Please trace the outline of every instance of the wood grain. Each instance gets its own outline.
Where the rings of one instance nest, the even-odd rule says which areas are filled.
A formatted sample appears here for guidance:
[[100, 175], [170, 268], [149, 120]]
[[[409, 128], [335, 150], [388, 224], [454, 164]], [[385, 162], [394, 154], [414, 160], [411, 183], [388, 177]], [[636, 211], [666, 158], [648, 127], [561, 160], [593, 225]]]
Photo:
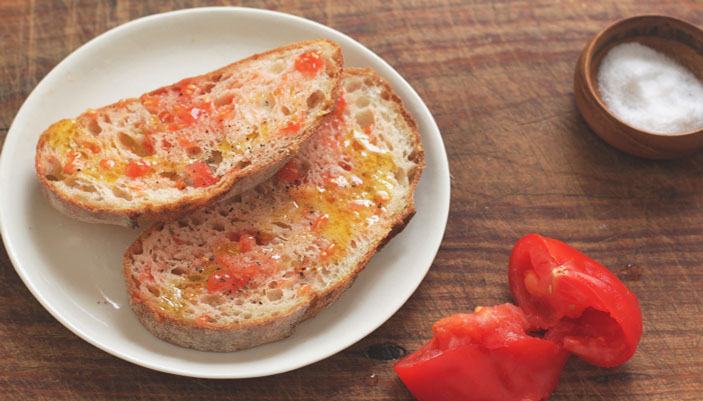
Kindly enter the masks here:
[[[703, 154], [672, 161], [652, 161], [629, 156], [610, 147], [592, 132], [579, 115], [573, 100], [573, 70], [581, 49], [596, 32], [615, 19], [646, 12], [666, 14], [703, 25], [703, 3], [697, 0], [601, 1], [514, 0], [441, 0], [322, 2], [310, 0], [272, 1], [2, 0], [0, 8], [0, 143], [25, 98], [44, 75], [69, 53], [98, 34], [137, 17], [184, 7], [230, 4], [273, 9], [309, 18], [348, 34], [381, 56], [403, 75], [427, 103], [444, 137], [452, 174], [451, 213], [444, 241], [428, 276], [407, 304], [378, 330], [341, 353], [310, 366], [273, 377], [245, 380], [207, 380], [178, 377], [145, 369], [112, 356], [81, 340], [51, 317], [30, 294], [13, 269], [3, 249], [0, 258], [0, 398], [8, 400], [225, 400], [412, 400], [411, 396], [391, 369], [396, 357], [415, 349], [430, 338], [430, 324], [446, 315], [510, 301], [506, 270], [510, 248], [520, 236], [533, 231], [566, 241], [614, 270], [639, 297], [644, 315], [644, 336], [635, 357], [620, 368], [600, 369], [573, 358], [568, 363], [552, 400], [700, 400], [703, 387]], [[12, 191], [12, 182], [1, 182], [0, 191]]]

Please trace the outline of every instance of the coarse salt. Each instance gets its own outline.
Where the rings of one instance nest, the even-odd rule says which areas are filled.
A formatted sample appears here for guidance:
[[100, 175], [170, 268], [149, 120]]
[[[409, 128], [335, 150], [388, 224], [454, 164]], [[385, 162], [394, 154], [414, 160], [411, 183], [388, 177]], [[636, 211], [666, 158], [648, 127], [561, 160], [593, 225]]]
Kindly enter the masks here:
[[639, 43], [632, 42], [618, 45], [612, 48], [602, 60], [598, 73], [598, 84], [601, 97], [611, 112], [626, 123], [634, 127], [656, 133], [671, 134], [686, 132], [703, 127], [703, 84], [690, 71], [667, 56]]

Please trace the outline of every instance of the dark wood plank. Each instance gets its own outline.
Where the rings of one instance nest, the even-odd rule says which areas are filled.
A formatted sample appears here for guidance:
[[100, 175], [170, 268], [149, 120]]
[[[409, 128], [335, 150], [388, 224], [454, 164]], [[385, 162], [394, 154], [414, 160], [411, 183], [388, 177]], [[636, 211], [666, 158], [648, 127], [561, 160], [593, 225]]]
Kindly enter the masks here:
[[[271, 377], [246, 380], [208, 380], [176, 377], [132, 365], [91, 346], [60, 325], [37, 303], [14, 271], [6, 253], [0, 250], [0, 394], [7, 400], [142, 399], [187, 400], [199, 399], [296, 400], [408, 400], [413, 399], [392, 371], [393, 357], [415, 349], [430, 338], [430, 324], [441, 317], [511, 300], [507, 285], [506, 265], [511, 247], [520, 236], [533, 231], [564, 240], [613, 269], [639, 297], [644, 315], [644, 336], [636, 356], [625, 365], [611, 369], [599, 369], [576, 359], [569, 360], [552, 400], [696, 400], [703, 394], [703, 183], [703, 154], [682, 160], [653, 162], [628, 156], [611, 148], [592, 133], [577, 112], [573, 99], [573, 70], [579, 53], [588, 39], [611, 20], [643, 12], [660, 12], [703, 25], [703, 3], [696, 1], [554, 1], [422, 0], [386, 2], [326, 2], [294, 0], [290, 1], [243, 1], [235, 4], [277, 10], [303, 16], [346, 33], [383, 57], [410, 82], [430, 108], [444, 137], [452, 174], [451, 214], [443, 244], [427, 278], [406, 305], [376, 332], [335, 356], [302, 369]], [[231, 3], [222, 1], [2, 0], [0, 12], [0, 145], [23, 100], [46, 73], [70, 52], [102, 32], [140, 16], [187, 7]], [[2, 182], [0, 192], [10, 191], [13, 183]]]

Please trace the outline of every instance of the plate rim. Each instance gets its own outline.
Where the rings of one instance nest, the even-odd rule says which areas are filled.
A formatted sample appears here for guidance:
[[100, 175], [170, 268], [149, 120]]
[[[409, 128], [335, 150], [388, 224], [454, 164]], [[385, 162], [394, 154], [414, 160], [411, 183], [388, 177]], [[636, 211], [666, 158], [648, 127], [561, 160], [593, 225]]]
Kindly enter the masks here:
[[[267, 372], [253, 372], [249, 375], [203, 374], [171, 368], [134, 357], [94, 338], [73, 323], [46, 298], [33, 284], [28, 272], [22, 266], [12, 234], [3, 217], [5, 210], [5, 196], [0, 197], [0, 231], [6, 251], [14, 269], [36, 300], [60, 323], [74, 334], [90, 344], [107, 353], [139, 366], [166, 373], [189, 377], [228, 379], [260, 377], [273, 375], [295, 370], [333, 356], [366, 337], [385, 323], [404, 305], [423, 281], [430, 269], [439, 249], [446, 230], [450, 206], [451, 192], [449, 165], [445, 147], [438, 127], [427, 106], [410, 84], [388, 63], [356, 40], [341, 32], [317, 22], [296, 15], [259, 8], [219, 6], [187, 8], [144, 16], [116, 26], [94, 37], [68, 54], [39, 81], [26, 98], [15, 115], [7, 133], [0, 156], [0, 178], [6, 177], [9, 167], [6, 166], [10, 147], [18, 147], [15, 143], [19, 134], [15, 133], [16, 121], [22, 120], [27, 106], [36, 94], [46, 86], [56, 72], [90, 49], [110, 37], [146, 24], [155, 23], [182, 15], [218, 12], [231, 13], [233, 18], [247, 18], [247, 14], [275, 18], [283, 18], [303, 26], [311, 26], [322, 31], [325, 37], [338, 36], [381, 65], [398, 81], [413, 99], [413, 104], [420, 108], [423, 120], [430, 125], [430, 131], [427, 135], [437, 136], [434, 145], [439, 146], [434, 155], [440, 157], [432, 167], [438, 168], [444, 182], [435, 184], [442, 186], [446, 195], [445, 202], [433, 208], [441, 226], [442, 235], [438, 238], [435, 249], [431, 253], [431, 261], [413, 287], [409, 289], [392, 313], [382, 319], [369, 330], [360, 333], [355, 341], [334, 347], [335, 350], [279, 369], [271, 369]], [[399, 94], [403, 100], [410, 100]], [[389, 77], [379, 74], [390, 81]], [[11, 146], [7, 146], [9, 139]]]

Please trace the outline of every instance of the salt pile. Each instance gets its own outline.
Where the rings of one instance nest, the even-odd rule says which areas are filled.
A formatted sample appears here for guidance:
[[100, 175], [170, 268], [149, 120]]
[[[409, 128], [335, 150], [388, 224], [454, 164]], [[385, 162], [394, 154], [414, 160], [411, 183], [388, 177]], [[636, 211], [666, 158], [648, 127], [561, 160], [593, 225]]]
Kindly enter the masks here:
[[632, 42], [613, 47], [603, 59], [598, 72], [599, 91], [603, 100], [612, 113], [631, 126], [656, 133], [671, 134], [694, 130], [703, 127], [703, 84], [687, 69], [665, 55], [641, 44]]

